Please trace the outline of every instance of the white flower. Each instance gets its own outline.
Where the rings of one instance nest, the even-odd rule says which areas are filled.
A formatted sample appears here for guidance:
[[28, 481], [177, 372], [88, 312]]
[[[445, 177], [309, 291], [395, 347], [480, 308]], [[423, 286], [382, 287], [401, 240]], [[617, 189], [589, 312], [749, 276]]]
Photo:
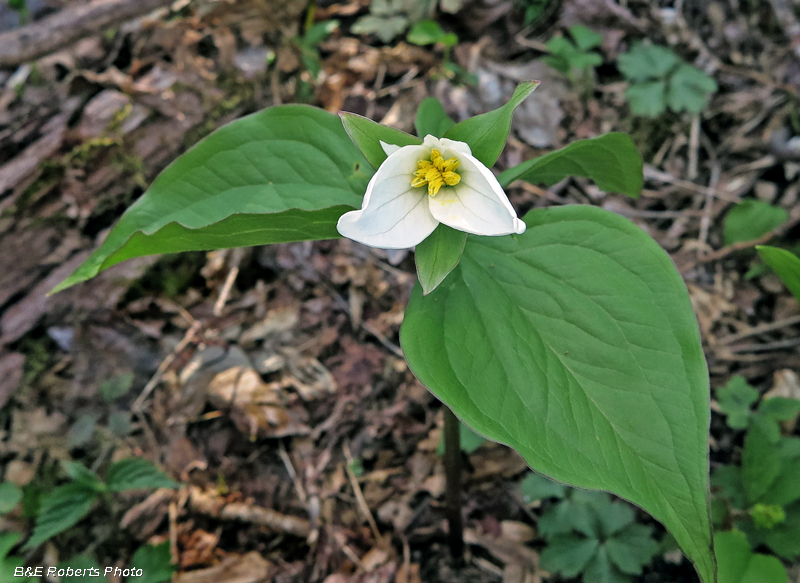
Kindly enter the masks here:
[[520, 220], [499, 183], [490, 170], [474, 157], [467, 143], [427, 135], [421, 145], [399, 146], [380, 142], [387, 156], [370, 181], [360, 210], [346, 213], [339, 219], [337, 229], [341, 235], [369, 246], [388, 249], [400, 249], [416, 246], [432, 233], [440, 223], [468, 233], [493, 236], [524, 233], [526, 225]]

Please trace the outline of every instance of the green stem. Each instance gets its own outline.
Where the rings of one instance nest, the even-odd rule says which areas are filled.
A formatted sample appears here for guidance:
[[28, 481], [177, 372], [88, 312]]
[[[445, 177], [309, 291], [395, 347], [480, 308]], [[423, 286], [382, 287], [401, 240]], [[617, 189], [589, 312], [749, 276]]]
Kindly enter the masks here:
[[459, 563], [463, 561], [464, 551], [462, 510], [461, 499], [461, 459], [460, 436], [460, 422], [448, 406], [444, 405], [444, 430], [445, 452], [444, 459], [446, 483], [446, 511], [449, 528], [448, 540], [452, 558]]

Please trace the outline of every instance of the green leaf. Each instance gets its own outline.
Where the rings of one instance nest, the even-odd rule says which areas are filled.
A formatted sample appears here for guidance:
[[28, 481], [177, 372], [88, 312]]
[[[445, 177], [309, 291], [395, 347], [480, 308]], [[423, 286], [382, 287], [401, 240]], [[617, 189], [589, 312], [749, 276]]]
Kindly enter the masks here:
[[776, 554], [790, 561], [794, 561], [800, 557], [800, 503], [796, 502], [785, 508], [786, 514], [786, 520], [769, 530], [756, 530], [748, 532], [748, 537], [754, 547], [760, 544], [766, 544]]
[[175, 569], [171, 562], [170, 542], [166, 542], [159, 545], [144, 545], [137, 550], [132, 559], [130, 566], [131, 569], [140, 569], [143, 574], [139, 577], [131, 577], [127, 579], [127, 583], [160, 583], [171, 580], [173, 573]]
[[590, 504], [580, 498], [580, 494], [576, 497], [577, 491], [572, 490], [569, 497], [552, 506], [540, 518], [537, 526], [541, 535], [549, 538], [556, 535], [570, 534], [574, 531], [581, 533], [588, 537], [596, 539], [599, 535], [596, 517]]
[[687, 64], [683, 64], [674, 72], [669, 81], [669, 89], [666, 97], [667, 105], [673, 110], [679, 112], [683, 110], [698, 114], [706, 105], [710, 96], [717, 91], [717, 85], [714, 79], [698, 69]]
[[415, 258], [418, 277], [423, 289], [424, 294], [431, 293], [457, 265], [463, 251], [467, 234], [444, 225], [440, 224], [429, 237], [422, 241], [415, 249]]
[[422, 46], [434, 44], [440, 41], [445, 34], [439, 24], [432, 20], [424, 20], [417, 23], [412, 27], [407, 36], [407, 41], [413, 44]]
[[17, 485], [12, 482], [7, 481], [0, 483], [0, 515], [10, 512], [17, 506], [22, 499], [22, 490]]
[[573, 577], [580, 573], [597, 551], [599, 542], [595, 539], [585, 538], [570, 534], [554, 536], [548, 540], [548, 544], [540, 556], [540, 567], [548, 571], [557, 572], [566, 577]]
[[65, 470], [72, 480], [81, 485], [89, 489], [99, 492], [105, 491], [105, 486], [96, 473], [85, 467], [83, 464], [72, 461], [64, 464]]
[[336, 116], [315, 108], [298, 104], [270, 108], [231, 123], [213, 133], [172, 163], [125, 213], [100, 247], [70, 276], [53, 289], [53, 293], [97, 275], [101, 271], [125, 259], [144, 255], [192, 250], [203, 250], [339, 237], [335, 228], [338, 217], [346, 211], [360, 206], [371, 173], [364, 159], [350, 141]]
[[6, 556], [21, 538], [21, 534], [12, 532], [13, 533], [0, 533], [0, 582], [5, 583], [40, 583], [40, 577], [15, 577], [11, 575], [15, 572], [17, 568], [24, 568], [25, 562], [25, 558], [16, 556], [10, 557]]
[[747, 493], [744, 486], [741, 467], [732, 465], [725, 465], [717, 468], [711, 478], [711, 484], [714, 488], [718, 488], [722, 492], [723, 496], [729, 499], [733, 507], [737, 509], [744, 509], [747, 505]]
[[406, 17], [397, 15], [393, 16], [382, 17], [371, 15], [365, 15], [360, 18], [354, 23], [350, 29], [353, 34], [375, 34], [382, 42], [387, 43], [391, 42], [395, 37], [403, 33], [409, 25], [409, 21]]
[[718, 583], [788, 583], [788, 576], [780, 560], [771, 556], [753, 553], [744, 533], [736, 530], [715, 533], [714, 539], [716, 555], [718, 566]]
[[417, 135], [423, 138], [429, 134], [439, 138], [443, 137], [446, 132], [455, 125], [455, 122], [448, 116], [439, 100], [434, 97], [427, 97], [422, 101], [417, 110], [415, 124]]
[[782, 397], [772, 397], [774, 398], [764, 399], [758, 409], [758, 413], [766, 416], [778, 421], [792, 421], [800, 412], [800, 400]]
[[121, 460], [112, 464], [107, 473], [106, 484], [109, 490], [117, 492], [136, 489], [151, 488], [176, 488], [177, 484], [169, 478], [160, 470], [145, 459], [133, 457]]
[[755, 199], [747, 199], [738, 204], [729, 211], [725, 218], [723, 228], [725, 245], [731, 245], [735, 243], [756, 240], [770, 232], [788, 220], [788, 214], [785, 209], [773, 206], [763, 201]]
[[656, 117], [665, 111], [666, 107], [666, 84], [662, 81], [652, 81], [633, 84], [627, 90], [625, 95], [634, 114], [651, 117]]
[[634, 575], [641, 574], [644, 566], [650, 563], [652, 559], [659, 551], [660, 547], [658, 542], [652, 538], [652, 528], [642, 524], [632, 524], [609, 539], [605, 545], [606, 550], [611, 561], [624, 573]]
[[578, 48], [584, 51], [602, 45], [603, 37], [598, 33], [582, 25], [574, 25], [568, 29]]
[[583, 583], [630, 583], [630, 578], [618, 572], [611, 563], [605, 544], [599, 548], [598, 551], [592, 559], [586, 566], [583, 577]]
[[587, 177], [593, 180], [601, 190], [608, 192], [619, 192], [637, 199], [643, 186], [643, 163], [642, 158], [630, 137], [621, 133], [610, 133], [594, 138], [576, 141], [561, 149], [522, 163], [506, 170], [498, 176], [499, 183], [504, 187], [516, 180], [525, 180], [532, 183], [541, 183], [550, 186], [569, 176]]
[[126, 373], [104, 381], [100, 386], [100, 392], [106, 402], [111, 402], [128, 393], [133, 386], [134, 378], [134, 373]]
[[402, 146], [411, 145], [418, 145], [422, 143], [421, 139], [391, 127], [379, 124], [367, 118], [351, 113], [342, 112], [340, 115], [343, 125], [352, 141], [358, 148], [369, 163], [376, 169], [383, 163], [387, 156], [380, 144], [381, 141], [387, 144]]
[[490, 169], [493, 166], [504, 149], [510, 128], [512, 118], [514, 111], [539, 85], [539, 81], [528, 81], [518, 85], [509, 101], [504, 105], [496, 110], [467, 119], [457, 124], [448, 131], [443, 137], [467, 143], [470, 147], [473, 156]]
[[43, 497], [33, 533], [24, 548], [29, 550], [35, 547], [76, 524], [89, 513], [97, 497], [97, 492], [79, 483], [74, 483], [59, 487]]
[[751, 502], [757, 501], [766, 493], [781, 471], [781, 458], [779, 450], [771, 436], [758, 424], [752, 423], [745, 438], [742, 456], [742, 470], [745, 489]]
[[411, 369], [426, 386], [468, 424], [487, 437], [515, 448], [534, 470], [565, 484], [611, 492], [647, 510], [671, 531], [706, 583], [712, 583], [714, 572], [707, 499], [709, 400], [708, 376], [696, 322], [685, 286], [668, 255], [650, 237], [628, 220], [600, 208], [576, 205], [534, 210], [524, 217], [529, 229], [522, 235], [501, 237], [469, 236], [459, 265], [435, 291], [425, 297], [418, 285], [413, 291], [401, 331], [401, 343]]
[[600, 528], [601, 538], [606, 538], [611, 537], [634, 522], [635, 518], [635, 512], [631, 506], [623, 502], [612, 502], [607, 497], [603, 502], [594, 504], [594, 510]]
[[94, 574], [104, 572], [96, 561], [87, 555], [81, 554], [60, 563], [56, 566], [58, 570], [64, 569], [66, 574], [61, 577], [61, 583], [77, 583], [107, 581], [107, 578], [94, 576]]
[[758, 399], [759, 394], [757, 390], [751, 387], [743, 376], [737, 375], [730, 379], [724, 387], [718, 388], [716, 392], [717, 402], [721, 411], [727, 415], [727, 422], [728, 426], [734, 429], [743, 429], [747, 427], [751, 412], [750, 408]]
[[[791, 504], [800, 498], [800, 464], [800, 458], [791, 452], [787, 452], [784, 448], [779, 447], [780, 455], [780, 469], [774, 481], [769, 485], [769, 489], [759, 498], [759, 502], [771, 505], [776, 505], [783, 506]], [[789, 439], [783, 439], [779, 445], [784, 445]]]
[[664, 47], [656, 45], [638, 44], [628, 52], [618, 56], [618, 68], [627, 79], [633, 81], [642, 81], [652, 79], [663, 79], [681, 60], [675, 53]]
[[800, 258], [796, 255], [787, 250], [769, 246], [757, 246], [756, 249], [761, 257], [775, 272], [792, 294], [800, 301]]
[[567, 487], [534, 472], [529, 472], [520, 484], [520, 488], [523, 499], [527, 504], [547, 498], [563, 498], [565, 494]]

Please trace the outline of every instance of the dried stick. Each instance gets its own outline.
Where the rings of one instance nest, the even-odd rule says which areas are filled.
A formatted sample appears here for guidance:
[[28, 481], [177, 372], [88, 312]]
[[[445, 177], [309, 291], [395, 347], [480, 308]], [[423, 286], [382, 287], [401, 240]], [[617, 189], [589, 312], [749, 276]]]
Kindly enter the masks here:
[[464, 553], [464, 540], [461, 495], [461, 460], [460, 437], [460, 422], [448, 406], [444, 405], [444, 431], [445, 453], [444, 457], [446, 486], [446, 510], [449, 527], [448, 540], [452, 558], [459, 563], [463, 561]]

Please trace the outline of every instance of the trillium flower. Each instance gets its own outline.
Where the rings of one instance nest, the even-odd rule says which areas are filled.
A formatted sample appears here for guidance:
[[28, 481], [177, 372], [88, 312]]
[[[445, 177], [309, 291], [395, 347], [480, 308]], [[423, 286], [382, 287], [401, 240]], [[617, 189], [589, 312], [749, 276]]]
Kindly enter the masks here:
[[526, 224], [520, 220], [499, 183], [490, 170], [474, 157], [467, 143], [427, 135], [421, 145], [399, 146], [380, 142], [387, 156], [370, 181], [360, 210], [348, 212], [340, 217], [337, 228], [341, 235], [369, 246], [387, 249], [400, 249], [416, 246], [431, 234], [440, 223], [471, 234], [494, 236], [525, 232]]

